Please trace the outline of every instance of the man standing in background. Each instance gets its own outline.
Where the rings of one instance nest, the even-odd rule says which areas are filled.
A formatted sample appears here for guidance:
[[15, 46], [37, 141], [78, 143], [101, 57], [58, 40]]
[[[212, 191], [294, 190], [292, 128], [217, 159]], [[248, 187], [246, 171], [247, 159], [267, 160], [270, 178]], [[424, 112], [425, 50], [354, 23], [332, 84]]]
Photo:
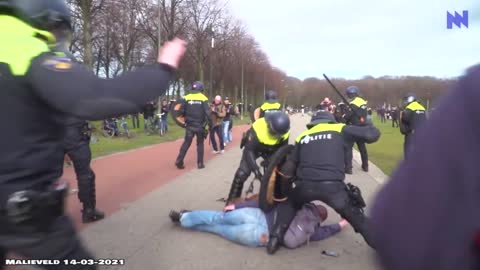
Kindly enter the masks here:
[[210, 131], [210, 139], [214, 150], [213, 153], [215, 154], [219, 153], [219, 149], [215, 137], [216, 133], [219, 139], [220, 152], [224, 154], [224, 136], [222, 126], [224, 117], [226, 116], [226, 111], [225, 107], [222, 103], [221, 96], [217, 95], [214, 100], [213, 104], [211, 106], [211, 114], [212, 122], [213, 126]]
[[231, 142], [233, 138], [232, 139], [231, 126], [233, 125], [233, 121], [232, 117], [235, 113], [235, 111], [231, 103], [230, 102], [228, 97], [224, 97], [224, 104], [226, 112], [226, 114], [224, 118], [223, 119], [223, 127], [222, 125], [223, 132], [223, 136], [224, 146], [225, 146], [230, 142]]

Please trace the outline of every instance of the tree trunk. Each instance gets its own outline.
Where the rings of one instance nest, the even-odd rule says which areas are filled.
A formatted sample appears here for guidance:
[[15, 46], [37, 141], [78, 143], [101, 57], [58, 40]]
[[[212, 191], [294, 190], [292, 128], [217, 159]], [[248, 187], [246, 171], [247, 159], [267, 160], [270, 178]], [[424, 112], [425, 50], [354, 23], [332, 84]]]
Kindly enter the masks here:
[[84, 48], [84, 58], [83, 60], [88, 69], [92, 69], [93, 65], [92, 41], [91, 11], [92, 5], [92, 0], [80, 0], [80, 4], [82, 20], [83, 24], [83, 37], [82, 37]]

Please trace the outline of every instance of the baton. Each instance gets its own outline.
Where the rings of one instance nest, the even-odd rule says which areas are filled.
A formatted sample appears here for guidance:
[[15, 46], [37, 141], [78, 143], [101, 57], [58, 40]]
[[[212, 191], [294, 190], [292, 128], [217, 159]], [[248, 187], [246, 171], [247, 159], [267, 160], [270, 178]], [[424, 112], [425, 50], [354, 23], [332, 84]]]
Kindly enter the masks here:
[[330, 85], [334, 90], [340, 97], [342, 100], [350, 109], [360, 120], [361, 124], [362, 123], [365, 121], [364, 117], [360, 116], [357, 111], [353, 109], [351, 105], [348, 101], [341, 93], [325, 74], [323, 74], [323, 76]]

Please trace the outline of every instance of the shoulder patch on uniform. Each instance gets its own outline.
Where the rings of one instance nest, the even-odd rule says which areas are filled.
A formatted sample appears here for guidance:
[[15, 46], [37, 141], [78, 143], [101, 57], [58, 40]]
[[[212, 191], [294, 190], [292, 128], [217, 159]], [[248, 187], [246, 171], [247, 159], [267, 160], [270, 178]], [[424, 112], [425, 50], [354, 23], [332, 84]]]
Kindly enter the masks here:
[[54, 71], [66, 71], [71, 69], [72, 67], [72, 62], [69, 58], [65, 57], [57, 56], [53, 56], [43, 61], [42, 66]]

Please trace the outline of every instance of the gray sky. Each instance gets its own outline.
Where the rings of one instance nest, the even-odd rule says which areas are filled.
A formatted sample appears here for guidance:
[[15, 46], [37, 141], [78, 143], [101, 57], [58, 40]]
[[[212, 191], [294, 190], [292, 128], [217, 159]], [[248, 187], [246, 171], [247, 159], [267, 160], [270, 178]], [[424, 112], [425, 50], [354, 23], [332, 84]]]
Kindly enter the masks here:
[[[273, 65], [285, 71], [288, 75], [304, 79], [308, 77], [321, 77], [324, 72], [331, 77], [358, 78], [368, 74], [377, 77], [385, 75], [411, 75], [445, 77], [459, 76], [470, 66], [480, 62], [480, 5], [480, 0], [316, 0], [229, 0], [230, 9], [234, 16], [243, 21], [251, 34], [255, 37], [269, 57]], [[455, 11], [470, 10], [469, 29], [446, 29], [446, 11]]]

